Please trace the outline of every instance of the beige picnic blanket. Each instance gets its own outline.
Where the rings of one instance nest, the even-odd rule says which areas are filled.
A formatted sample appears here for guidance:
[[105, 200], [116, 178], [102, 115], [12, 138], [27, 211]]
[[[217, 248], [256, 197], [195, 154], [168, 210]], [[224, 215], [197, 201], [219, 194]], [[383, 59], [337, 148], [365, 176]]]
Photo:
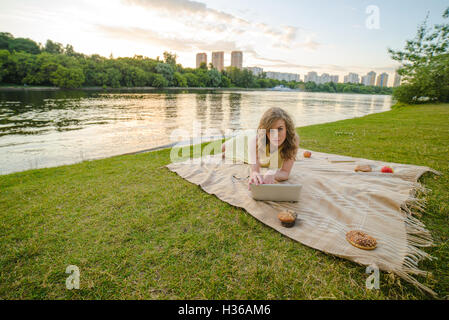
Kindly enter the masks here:
[[[416, 280], [412, 275], [427, 275], [425, 271], [419, 270], [418, 262], [424, 258], [433, 258], [418, 247], [432, 246], [431, 235], [420, 221], [414, 216], [424, 209], [425, 199], [416, 197], [419, 190], [424, 194], [430, 190], [416, 181], [426, 170], [437, 174], [441, 173], [429, 167], [371, 160], [312, 151], [312, 158], [304, 158], [302, 154], [305, 150], [300, 147], [289, 180], [281, 183], [303, 184], [299, 202], [278, 202], [253, 200], [248, 187], [249, 165], [242, 163], [225, 163], [221, 154], [204, 157], [194, 163], [190, 160], [168, 164], [168, 168], [190, 182], [200, 186], [205, 191], [234, 206], [243, 208], [255, 218], [285, 235], [310, 247], [365, 265], [377, 266], [381, 270], [391, 272], [414, 284], [421, 289], [435, 295], [433, 291]], [[345, 236], [349, 230], [362, 230], [377, 239], [377, 249], [370, 251], [359, 249], [348, 243]], [[283, 227], [277, 217], [278, 212], [285, 209], [294, 210], [298, 215], [296, 223], [291, 229]], [[366, 165], [372, 166], [372, 172], [354, 172], [355, 165]], [[386, 165], [392, 166], [394, 173], [383, 173], [379, 170]]]

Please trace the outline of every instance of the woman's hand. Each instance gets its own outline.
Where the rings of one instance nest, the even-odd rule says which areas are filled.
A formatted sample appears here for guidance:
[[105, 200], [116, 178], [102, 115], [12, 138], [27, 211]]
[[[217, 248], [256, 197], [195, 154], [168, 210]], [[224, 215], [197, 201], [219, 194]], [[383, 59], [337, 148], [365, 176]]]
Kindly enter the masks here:
[[272, 184], [276, 183], [275, 176], [275, 172], [268, 171], [263, 177], [263, 183], [266, 184]]
[[259, 184], [263, 184], [264, 182], [263, 176], [258, 172], [254, 171], [252, 172], [251, 173], [250, 178], [248, 184], [248, 190], [250, 190], [250, 185], [253, 184], [257, 185]]

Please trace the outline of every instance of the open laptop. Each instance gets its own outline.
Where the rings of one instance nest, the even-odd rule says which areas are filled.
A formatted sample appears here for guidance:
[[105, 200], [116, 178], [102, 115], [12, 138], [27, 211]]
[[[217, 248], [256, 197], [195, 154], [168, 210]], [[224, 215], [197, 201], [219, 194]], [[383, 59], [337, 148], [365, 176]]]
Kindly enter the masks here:
[[302, 186], [301, 184], [258, 184], [260, 185], [251, 184], [250, 188], [253, 199], [257, 200], [276, 201], [299, 201], [300, 193]]

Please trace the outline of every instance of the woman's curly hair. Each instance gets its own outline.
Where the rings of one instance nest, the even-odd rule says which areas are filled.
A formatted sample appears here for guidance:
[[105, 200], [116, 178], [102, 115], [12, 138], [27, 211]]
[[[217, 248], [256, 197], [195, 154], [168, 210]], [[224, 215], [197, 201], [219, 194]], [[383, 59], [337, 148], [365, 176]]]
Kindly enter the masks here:
[[[273, 125], [277, 120], [281, 119], [285, 121], [286, 131], [286, 138], [282, 144], [282, 148], [280, 151], [282, 159], [286, 160], [291, 159], [295, 159], [297, 152], [299, 141], [296, 144], [296, 138], [297, 136], [294, 123], [290, 115], [286, 111], [281, 108], [277, 107], [273, 107], [265, 111], [259, 123], [258, 130], [258, 140], [257, 138], [258, 151], [263, 152], [266, 150], [265, 147], [271, 148], [270, 147], [269, 139], [266, 133], [268, 133]], [[267, 146], [264, 146], [266, 142]], [[264, 131], [259, 129], [264, 129]]]

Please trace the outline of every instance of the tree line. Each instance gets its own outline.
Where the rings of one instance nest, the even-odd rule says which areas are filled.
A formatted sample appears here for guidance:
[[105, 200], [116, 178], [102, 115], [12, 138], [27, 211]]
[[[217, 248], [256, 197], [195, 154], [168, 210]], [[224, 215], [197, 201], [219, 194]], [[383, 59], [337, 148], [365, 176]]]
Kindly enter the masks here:
[[175, 87], [272, 88], [279, 85], [283, 85], [292, 89], [302, 89], [306, 91], [385, 94], [391, 94], [391, 88], [338, 83], [315, 84], [314, 82], [303, 82], [268, 79], [265, 73], [256, 76], [250, 71], [245, 69], [241, 70], [235, 67], [228, 67], [221, 72], [209, 65], [203, 64], [198, 68], [185, 68], [176, 61], [177, 55], [169, 52], [163, 52], [163, 60], [158, 57], [154, 59], [139, 55], [132, 57], [107, 58], [97, 54], [87, 55], [76, 52], [70, 44], [65, 45], [49, 40], [43, 45], [30, 39], [20, 38], [14, 38], [12, 34], [3, 32], [0, 36], [0, 83], [14, 85], [52, 86], [64, 88], [97, 87], [111, 87], [115, 88], [126, 87]]
[[338, 83], [330, 82], [322, 84], [317, 84], [313, 82], [306, 82], [304, 86], [306, 91], [317, 92], [343, 93], [349, 93], [372, 94], [392, 94], [393, 89], [389, 87], [371, 86], [367, 86], [361, 83]]

